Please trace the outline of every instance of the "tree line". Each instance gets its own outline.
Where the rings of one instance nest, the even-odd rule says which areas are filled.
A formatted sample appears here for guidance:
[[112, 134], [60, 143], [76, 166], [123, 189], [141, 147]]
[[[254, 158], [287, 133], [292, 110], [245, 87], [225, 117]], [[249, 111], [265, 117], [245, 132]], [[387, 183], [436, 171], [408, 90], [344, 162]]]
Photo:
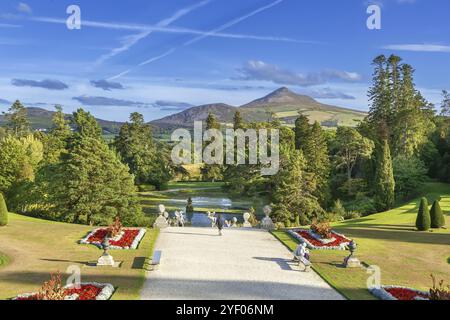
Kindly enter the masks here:
[[[387, 210], [393, 207], [395, 203], [418, 195], [425, 182], [432, 179], [450, 183], [450, 94], [445, 90], [439, 112], [422, 95], [414, 83], [414, 69], [396, 56], [386, 57], [382, 55], [373, 60], [373, 82], [369, 90], [370, 109], [367, 118], [356, 127], [339, 127], [335, 130], [323, 129], [319, 123], [311, 123], [306, 115], [300, 113], [294, 128], [287, 127], [273, 117], [264, 122], [245, 122], [238, 110], [233, 121], [234, 129], [277, 129], [280, 133], [280, 171], [274, 176], [261, 176], [261, 164], [247, 165], [204, 165], [201, 169], [203, 181], [225, 181], [225, 190], [232, 195], [251, 197], [264, 195], [272, 204], [275, 222], [285, 226], [307, 224], [316, 219], [330, 221], [357, 217]], [[137, 186], [149, 184], [162, 191], [177, 172], [185, 173], [182, 167], [173, 165], [170, 158], [170, 145], [154, 139], [152, 129], [139, 113], [132, 113], [128, 122], [122, 126], [118, 135], [111, 141], [106, 141], [95, 118], [83, 109], [75, 111], [69, 121], [59, 106], [53, 116], [53, 126], [48, 133], [32, 132], [25, 107], [17, 100], [6, 114], [6, 128], [0, 128], [0, 192], [5, 195], [10, 210], [43, 218], [82, 224], [108, 224], [118, 215], [126, 225], [145, 225], [149, 223], [138, 201]], [[221, 125], [212, 113], [208, 115], [205, 129], [220, 129]], [[247, 160], [249, 156], [247, 148], [245, 156]]]
[[48, 133], [32, 132], [25, 107], [17, 100], [5, 115], [7, 125], [0, 133], [0, 192], [6, 196], [10, 211], [31, 215], [48, 219], [80, 224], [101, 225], [109, 224], [118, 216], [125, 225], [148, 225], [149, 221], [142, 212], [137, 193], [137, 185], [149, 183], [161, 189], [171, 178], [171, 170], [168, 158], [168, 151], [153, 140], [151, 128], [145, 124], [142, 115], [135, 113], [131, 114], [129, 122], [123, 125], [117, 137], [109, 143], [103, 137], [101, 127], [90, 113], [80, 109], [74, 113], [70, 124], [61, 107], [57, 106], [52, 120], [53, 124]]

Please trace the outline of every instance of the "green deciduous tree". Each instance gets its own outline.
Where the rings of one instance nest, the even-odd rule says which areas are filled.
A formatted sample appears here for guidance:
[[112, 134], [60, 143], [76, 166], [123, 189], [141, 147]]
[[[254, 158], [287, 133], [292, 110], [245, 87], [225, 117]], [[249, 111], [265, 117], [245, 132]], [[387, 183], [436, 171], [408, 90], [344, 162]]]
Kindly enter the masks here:
[[37, 168], [43, 157], [43, 147], [42, 143], [31, 135], [19, 138], [12, 136], [8, 136], [0, 141], [0, 192], [4, 192], [6, 196], [13, 185], [25, 181], [33, 181], [34, 179]]
[[347, 176], [347, 183], [351, 182], [353, 170], [358, 160], [367, 159], [371, 157], [374, 147], [374, 143], [369, 139], [364, 137], [355, 129], [347, 127], [339, 127], [337, 131], [334, 148], [335, 150], [334, 162], [337, 169], [344, 169]]
[[375, 201], [377, 208], [381, 211], [387, 210], [391, 209], [394, 204], [395, 200], [395, 182], [394, 178], [392, 160], [389, 145], [386, 139], [383, 144], [378, 147], [376, 162], [375, 181]]
[[428, 205], [428, 201], [426, 198], [422, 198], [420, 204], [419, 210], [416, 222], [416, 228], [420, 231], [426, 231], [430, 229], [431, 225], [431, 219]]
[[0, 227], [5, 226], [8, 224], [8, 210], [6, 205], [5, 200], [2, 193], [0, 191]]
[[425, 166], [421, 160], [416, 157], [406, 157], [401, 155], [394, 158], [393, 162], [395, 185], [396, 183], [396, 195], [400, 198], [407, 199], [415, 195], [420, 192], [424, 184], [428, 180], [427, 175], [427, 170]]
[[130, 122], [123, 125], [120, 130], [119, 135], [115, 138], [114, 145], [120, 156], [122, 161], [129, 166], [131, 171], [135, 176], [135, 180], [136, 184], [143, 184], [147, 183], [155, 185], [159, 189], [169, 181], [171, 177], [168, 161], [164, 148], [157, 148], [153, 138], [152, 130], [150, 126], [144, 123], [144, 119], [142, 115], [138, 113], [132, 113], [130, 116]]

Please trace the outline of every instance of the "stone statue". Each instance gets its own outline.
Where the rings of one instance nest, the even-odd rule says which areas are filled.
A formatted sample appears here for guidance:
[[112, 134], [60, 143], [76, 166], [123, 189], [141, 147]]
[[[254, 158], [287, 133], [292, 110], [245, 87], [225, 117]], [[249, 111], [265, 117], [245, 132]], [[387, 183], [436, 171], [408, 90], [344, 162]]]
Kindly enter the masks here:
[[216, 213], [214, 212], [212, 213], [208, 211], [207, 213], [208, 217], [211, 221], [211, 227], [214, 228], [216, 223], [216, 219], [217, 219], [215, 216]]
[[169, 216], [169, 214], [167, 213], [164, 205], [160, 204], [158, 207], [159, 213], [159, 215], [155, 222], [153, 226], [155, 228], [161, 229], [166, 228], [169, 226], [168, 220]]
[[176, 225], [176, 226], [180, 227], [184, 227], [184, 218], [183, 211], [177, 212], [179, 211], [175, 211]]
[[237, 226], [238, 219], [235, 217], [232, 218], [232, 223], [231, 227], [236, 228]]
[[265, 218], [262, 219], [261, 226], [262, 228], [268, 230], [274, 230], [275, 228], [275, 226], [271, 218], [270, 219], [270, 215], [272, 211], [271, 207], [268, 205], [266, 206], [265, 206], [263, 210], [265, 215]]
[[246, 228], [252, 228], [252, 226], [250, 222], [249, 223], [250, 216], [251, 218], [250, 213], [246, 212], [243, 214], [244, 222], [243, 226]]

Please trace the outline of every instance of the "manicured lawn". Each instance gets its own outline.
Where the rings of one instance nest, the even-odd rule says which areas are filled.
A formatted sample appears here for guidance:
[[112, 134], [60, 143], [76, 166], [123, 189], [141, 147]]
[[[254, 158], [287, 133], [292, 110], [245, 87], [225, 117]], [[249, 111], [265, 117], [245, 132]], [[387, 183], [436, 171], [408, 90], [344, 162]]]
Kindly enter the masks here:
[[88, 262], [97, 260], [102, 251], [92, 245], [77, 245], [77, 241], [87, 234], [92, 229], [91, 227], [46, 221], [22, 216], [10, 213], [10, 222], [8, 226], [0, 229], [0, 251], [10, 257], [10, 263], [0, 269], [0, 299], [7, 299], [21, 293], [33, 292], [40, 288], [43, 282], [49, 279], [50, 273], [59, 271], [65, 277], [65, 272], [69, 266], [74, 265], [81, 267], [81, 281], [107, 282], [113, 284], [117, 289], [112, 299], [139, 299], [139, 294], [145, 279], [145, 271], [143, 267], [144, 259], [151, 256], [158, 231], [149, 229], [137, 250], [112, 250], [111, 253], [116, 261], [123, 261], [122, 266], [116, 269], [108, 268], [101, 269], [85, 266]]
[[[415, 232], [415, 221], [418, 208], [419, 198], [398, 208], [382, 213], [355, 220], [334, 224], [334, 230], [356, 240], [359, 246], [356, 254], [365, 265], [378, 265], [381, 269], [381, 282], [385, 285], [402, 285], [424, 290], [428, 290], [432, 284], [430, 274], [434, 274], [439, 279], [443, 279], [450, 283], [450, 270], [448, 261], [450, 254], [450, 229], [433, 230], [429, 232]], [[372, 299], [366, 288], [366, 283], [369, 276], [364, 269], [352, 270], [341, 268], [340, 265], [348, 252], [332, 251], [312, 251], [312, 261], [315, 269], [320, 275], [349, 299]], [[427, 185], [427, 196], [431, 202], [441, 195], [441, 207], [447, 214], [447, 227], [450, 227], [450, 185], [435, 183]], [[297, 242], [284, 231], [275, 231], [274, 235], [292, 250], [296, 247]]]

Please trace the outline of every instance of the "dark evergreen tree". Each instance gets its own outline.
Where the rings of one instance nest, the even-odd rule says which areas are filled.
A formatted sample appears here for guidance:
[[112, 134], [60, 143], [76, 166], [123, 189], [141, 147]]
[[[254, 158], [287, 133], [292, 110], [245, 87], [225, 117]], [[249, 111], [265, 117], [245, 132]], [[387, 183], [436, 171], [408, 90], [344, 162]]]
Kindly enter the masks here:
[[4, 113], [8, 130], [16, 137], [23, 137], [29, 135], [31, 131], [30, 127], [30, 123], [28, 117], [26, 108], [21, 104], [19, 100], [16, 100], [12, 106], [9, 109], [7, 113]]
[[308, 139], [302, 144], [302, 148], [307, 164], [307, 172], [311, 173], [317, 186], [317, 191], [315, 194], [320, 200], [321, 204], [326, 204], [329, 197], [329, 193], [328, 186], [329, 188], [330, 165], [329, 155], [327, 143], [323, 130], [318, 122], [315, 122], [313, 126], [311, 127]]
[[443, 98], [443, 100], [441, 104], [441, 116], [448, 117], [450, 117], [450, 95], [447, 90], [443, 90], [442, 94]]
[[284, 223], [287, 226], [296, 221], [296, 216], [299, 216], [300, 223], [303, 225], [307, 224], [314, 219], [322, 216], [324, 212], [317, 199], [314, 195], [316, 188], [314, 181], [309, 174], [305, 171], [306, 167], [306, 162], [301, 150], [294, 150], [289, 154], [284, 155], [282, 161], [282, 168], [273, 191], [274, 214], [273, 214], [275, 221]]
[[74, 115], [76, 131], [71, 139], [71, 143], [67, 155], [63, 157], [62, 162], [53, 172], [53, 177], [49, 184], [49, 201], [52, 205], [52, 215], [61, 220], [77, 223], [103, 225], [111, 223], [115, 217], [119, 216], [124, 225], [134, 225], [139, 224], [143, 217], [134, 184], [134, 178], [129, 172], [129, 168], [120, 162], [115, 152], [111, 150], [100, 135], [101, 130], [93, 116], [79, 109]]
[[309, 122], [309, 119], [304, 115], [300, 115], [297, 119], [295, 123], [295, 146], [297, 150], [300, 150], [305, 151], [304, 148], [305, 144], [308, 140], [310, 138], [311, 130]]
[[426, 231], [430, 229], [431, 225], [431, 219], [428, 205], [428, 201], [426, 198], [422, 198], [420, 204], [419, 210], [416, 222], [416, 228], [420, 231]]
[[393, 166], [390, 151], [389, 145], [387, 140], [385, 140], [382, 145], [378, 147], [376, 166], [375, 179], [375, 200], [378, 210], [383, 211], [388, 210], [392, 208], [395, 202], [395, 182], [393, 172]]
[[62, 107], [58, 105], [55, 107], [57, 111], [54, 114], [52, 120], [53, 124], [49, 134], [43, 137], [44, 151], [44, 162], [47, 164], [55, 164], [59, 162], [62, 154], [67, 152], [67, 146], [68, 140], [71, 135], [71, 131], [68, 120], [66, 120], [66, 117], [62, 110]]
[[388, 139], [390, 136], [390, 128], [393, 117], [391, 89], [389, 72], [387, 59], [383, 54], [374, 59], [373, 64], [375, 70], [373, 76], [373, 84], [369, 91], [369, 99], [371, 103], [369, 114], [367, 118], [371, 128], [372, 134], [381, 139]]
[[234, 130], [243, 129], [244, 129], [244, 121], [242, 117], [240, 112], [238, 111], [236, 111], [233, 120], [233, 124]]

